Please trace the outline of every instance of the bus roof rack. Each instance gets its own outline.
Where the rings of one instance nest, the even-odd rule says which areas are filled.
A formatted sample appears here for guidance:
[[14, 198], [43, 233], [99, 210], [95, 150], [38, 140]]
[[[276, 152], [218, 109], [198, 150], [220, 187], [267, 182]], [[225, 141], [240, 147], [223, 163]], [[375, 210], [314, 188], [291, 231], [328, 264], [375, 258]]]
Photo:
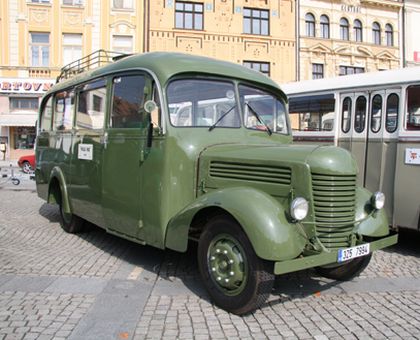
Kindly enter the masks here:
[[62, 67], [59, 75], [56, 80], [57, 84], [58, 83], [63, 80], [68, 79], [75, 75], [79, 74], [88, 70], [90, 70], [121, 59], [132, 54], [128, 54], [100, 49], [86, 56], [72, 62]]

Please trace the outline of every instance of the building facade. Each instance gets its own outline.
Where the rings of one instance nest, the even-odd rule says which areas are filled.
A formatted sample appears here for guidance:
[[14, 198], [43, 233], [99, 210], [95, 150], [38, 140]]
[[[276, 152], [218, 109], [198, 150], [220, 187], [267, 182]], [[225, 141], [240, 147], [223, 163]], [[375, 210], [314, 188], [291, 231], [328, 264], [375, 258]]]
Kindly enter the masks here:
[[35, 136], [35, 124], [40, 98], [55, 82], [62, 66], [100, 49], [129, 53], [140, 53], [150, 51], [174, 51], [202, 55], [239, 63], [263, 72], [280, 82], [295, 80], [296, 42], [295, 23], [296, 9], [295, 0], [190, 0], [186, 1], [172, 0], [9, 0], [0, 2], [0, 43], [2, 47], [0, 54], [0, 158], [15, 159], [32, 149]]
[[[418, 1], [407, 1], [406, 16], [402, 1], [384, 0], [236, 0], [9, 0], [0, 2], [0, 123], [0, 158], [15, 159], [32, 148], [35, 135], [35, 123], [40, 97], [53, 85], [63, 66], [100, 49], [129, 53], [139, 53], [151, 51], [173, 51], [201, 55], [238, 63], [265, 73], [279, 83], [359, 72], [366, 72], [401, 67], [403, 58], [401, 38], [404, 18], [414, 42], [419, 20], [414, 16], [409, 19], [408, 14]], [[413, 43], [406, 43], [408, 47], [406, 57], [413, 56], [413, 64], [420, 47]]]
[[403, 27], [404, 31], [404, 39], [403, 58], [404, 66], [420, 66], [420, 41], [418, 38], [418, 32], [420, 32], [420, 0], [405, 0], [404, 3]]
[[299, 50], [298, 57], [297, 80], [303, 80], [321, 78], [356, 73], [391, 69], [401, 67], [401, 20], [403, 5], [402, 1], [384, 0], [380, 1], [370, 0], [320, 0], [316, 1], [308, 0], [299, 0]]

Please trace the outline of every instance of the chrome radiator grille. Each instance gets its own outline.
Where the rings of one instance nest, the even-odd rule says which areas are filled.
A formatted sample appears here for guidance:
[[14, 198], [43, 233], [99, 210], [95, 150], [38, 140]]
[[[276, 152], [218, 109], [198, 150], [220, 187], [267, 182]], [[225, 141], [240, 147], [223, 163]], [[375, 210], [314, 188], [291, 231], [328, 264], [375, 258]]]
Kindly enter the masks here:
[[312, 180], [314, 203], [316, 228], [318, 237], [325, 247], [330, 248], [337, 248], [349, 246], [349, 236], [354, 226], [356, 187], [356, 175], [329, 175], [312, 173]]

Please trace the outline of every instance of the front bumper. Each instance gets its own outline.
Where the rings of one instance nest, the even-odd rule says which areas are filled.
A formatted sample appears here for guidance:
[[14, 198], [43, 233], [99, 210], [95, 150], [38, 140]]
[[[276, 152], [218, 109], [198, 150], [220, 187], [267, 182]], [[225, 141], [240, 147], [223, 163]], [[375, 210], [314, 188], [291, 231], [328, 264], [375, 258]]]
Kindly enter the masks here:
[[[277, 275], [288, 273], [301, 270], [325, 265], [336, 263], [338, 258], [338, 248], [333, 250], [329, 250], [315, 255], [300, 257], [295, 259], [284, 261], [279, 262], [275, 262], [274, 269], [274, 274]], [[374, 241], [370, 242], [370, 251], [372, 252], [392, 245], [397, 243], [398, 239], [398, 234], [394, 232], [391, 232], [391, 235]]]

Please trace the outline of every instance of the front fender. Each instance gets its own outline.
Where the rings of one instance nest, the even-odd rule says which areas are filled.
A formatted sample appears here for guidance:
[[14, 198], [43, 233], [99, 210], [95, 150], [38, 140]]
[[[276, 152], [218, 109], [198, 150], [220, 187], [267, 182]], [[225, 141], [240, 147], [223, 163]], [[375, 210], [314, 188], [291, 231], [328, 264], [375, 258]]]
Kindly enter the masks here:
[[69, 200], [68, 192], [64, 174], [59, 167], [54, 167], [51, 172], [49, 182], [47, 203], [53, 203], [60, 204], [58, 203], [53, 191], [54, 189], [52, 184], [54, 180], [57, 180], [58, 182], [61, 194], [61, 203], [63, 207], [64, 212], [71, 213], [71, 208]]
[[195, 215], [205, 208], [216, 207], [224, 210], [234, 217], [241, 226], [249, 239], [257, 255], [263, 259], [280, 261], [297, 257], [302, 251], [307, 241], [306, 236], [300, 224], [293, 224], [288, 221], [285, 208], [271, 196], [256, 189], [245, 187], [236, 187], [217, 190], [201, 196], [175, 216], [168, 224], [165, 242], [166, 247], [179, 251], [183, 251], [187, 249], [189, 227]]
[[[381, 237], [385, 236], [389, 234], [389, 225], [385, 210], [383, 209], [376, 211], [372, 213], [373, 209], [370, 204], [370, 200], [372, 195], [369, 191], [363, 188], [357, 188], [356, 193], [356, 221], [363, 220], [358, 227], [358, 231], [361, 235], [373, 237]], [[372, 212], [371, 216], [368, 215]]]

